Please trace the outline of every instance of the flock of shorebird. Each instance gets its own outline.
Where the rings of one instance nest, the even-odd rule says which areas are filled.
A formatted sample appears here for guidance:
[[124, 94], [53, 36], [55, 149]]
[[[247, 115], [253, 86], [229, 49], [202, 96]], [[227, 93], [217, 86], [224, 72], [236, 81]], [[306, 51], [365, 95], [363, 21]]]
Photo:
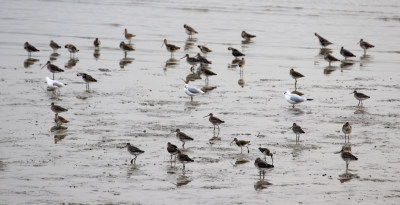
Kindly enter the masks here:
[[[183, 164], [183, 169], [185, 169], [185, 164], [194, 161], [187, 155], [182, 153], [185, 143], [194, 139], [184, 133], [179, 129], [171, 130], [182, 143], [182, 150], [175, 145], [169, 142], [167, 144], [167, 150], [171, 157], [171, 162], [173, 157]], [[203, 45], [197, 45], [203, 55], [199, 53], [194, 57], [190, 57], [188, 53], [180, 59], [186, 58], [186, 62], [193, 67], [199, 64], [202, 72], [207, 76], [216, 74], [207, 68], [207, 65], [212, 64], [206, 57], [212, 50]], [[349, 142], [349, 136], [352, 130], [351, 123], [347, 122], [343, 125], [342, 130], [345, 135], [345, 144], [340, 152], [342, 158], [346, 163], [346, 174], [349, 162], [358, 158], [351, 154], [351, 148]], [[265, 171], [274, 167], [273, 162], [273, 153], [267, 148], [260, 147], [259, 150], [264, 156], [264, 160], [257, 158], [254, 163], [256, 167], [260, 172], [260, 179], [262, 174], [265, 175]], [[48, 90], [56, 90], [67, 85], [54, 79], [54, 74], [65, 71], [49, 61], [47, 63], [41, 68], [46, 67], [53, 74], [53, 78], [46, 77], [46, 82], [48, 86]], [[51, 102], [51, 109], [55, 114], [55, 122], [58, 127], [69, 121], [58, 114], [69, 110]], [[294, 93], [285, 91], [285, 98], [293, 107], [297, 104], [311, 100]], [[126, 52], [135, 50], [132, 46], [131, 41], [136, 35], [129, 33], [126, 28], [123, 34], [130, 43], [120, 42], [120, 49], [124, 52], [126, 58]], [[227, 47], [235, 58], [241, 58], [238, 62], [241, 74], [245, 65], [244, 54], [235, 48]], [[204, 93], [202, 90], [188, 85], [188, 81], [185, 81], [184, 88], [184, 92], [191, 97], [191, 103], [194, 96]], [[131, 161], [132, 164], [136, 163], [137, 156], [145, 152], [127, 142], [126, 147], [129, 153], [135, 156]], [[204, 117], [209, 117], [209, 121], [214, 127], [214, 133], [217, 125], [218, 131], [218, 135], [220, 130], [219, 125], [225, 122], [216, 117], [211, 113]], [[165, 46], [172, 58], [175, 52], [181, 48], [168, 42], [165, 38], [161, 47]], [[77, 73], [77, 76], [81, 76], [86, 85], [86, 90], [89, 91], [89, 83], [98, 81], [87, 73]], [[296, 135], [296, 144], [300, 143], [300, 134], [305, 133], [301, 127], [293, 122], [292, 130]], [[231, 143], [235, 142], [237, 146], [241, 148], [241, 154], [243, 147], [246, 147], [249, 154], [249, 147], [250, 141], [239, 140], [235, 137]], [[359, 92], [353, 91], [354, 97], [359, 101], [358, 106], [362, 105], [362, 101], [371, 97]], [[298, 79], [305, 76], [291, 68], [289, 72], [290, 76], [295, 80], [295, 88], [296, 88]], [[23, 46], [30, 57], [32, 52], [39, 52], [37, 48], [27, 42]], [[320, 44], [324, 49], [332, 43], [315, 32]], [[70, 53], [70, 57], [74, 57], [75, 53], [80, 52], [73, 44], [66, 44], [65, 47]], [[340, 54], [346, 59], [352, 57], [356, 57], [353, 53], [341, 47]], [[184, 26], [186, 32], [190, 38], [199, 32], [186, 24]], [[361, 39], [359, 43], [365, 54], [367, 49], [373, 48], [373, 45]], [[340, 61], [328, 52], [324, 54], [324, 59], [329, 62], [329, 67], [333, 61]], [[242, 31], [241, 35], [244, 40], [249, 41], [257, 36]], [[51, 40], [49, 46], [55, 51], [62, 47], [52, 40]], [[95, 49], [99, 49], [101, 42], [97, 37], [93, 43]], [[266, 163], [266, 156], [271, 156], [272, 164]]]

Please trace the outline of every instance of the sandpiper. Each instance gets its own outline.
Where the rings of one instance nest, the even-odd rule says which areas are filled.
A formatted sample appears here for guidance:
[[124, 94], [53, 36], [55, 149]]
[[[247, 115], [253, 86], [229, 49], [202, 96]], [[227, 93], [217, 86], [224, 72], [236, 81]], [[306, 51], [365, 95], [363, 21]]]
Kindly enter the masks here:
[[289, 91], [287, 91], [283, 94], [285, 94], [285, 98], [291, 105], [292, 103], [293, 109], [296, 103], [297, 104], [307, 101], [311, 101], [314, 99], [308, 99], [300, 96], [296, 94], [291, 94], [291, 92]]
[[345, 60], [347, 60], [347, 58], [352, 57], [356, 57], [356, 55], [355, 55], [351, 52], [343, 48], [343, 47], [342, 45], [340, 52], [340, 53], [344, 58], [345, 56]]
[[223, 123], [225, 123], [225, 121], [221, 120], [218, 118], [213, 116], [213, 113], [210, 113], [210, 114], [204, 117], [205, 119], [205, 117], [209, 117], [209, 121], [214, 125], [214, 132], [215, 130], [215, 126], [219, 127], [218, 128], [218, 130], [220, 130], [219, 125]]
[[181, 162], [183, 165], [183, 171], [185, 168], [185, 163], [189, 163], [195, 161], [191, 159], [188, 155], [184, 154], [183, 155], [179, 149], [178, 151], [177, 158], [179, 162]]
[[297, 79], [304, 77], [304, 75], [298, 72], [294, 71], [293, 67], [292, 69], [291, 67], [290, 74], [293, 79], [295, 79], [295, 88], [297, 88]]
[[202, 67], [201, 66], [200, 70], [206, 77], [214, 75], [218, 75], [217, 74], [210, 70], [206, 68]]
[[349, 94], [354, 94], [354, 97], [359, 101], [358, 105], [359, 107], [361, 103], [361, 107], [363, 105], [362, 101], [370, 98], [370, 96], [368, 96], [362, 93], [360, 93], [355, 90], [351, 93]]
[[266, 162], [266, 156], [270, 156], [272, 161], [272, 166], [273, 164], [273, 152], [272, 154], [268, 148], [264, 148], [260, 147], [258, 148], [260, 152], [264, 155], [265, 160]]
[[329, 61], [329, 66], [331, 66], [331, 62], [340, 61], [340, 60], [328, 53], [327, 52], [324, 56], [324, 58], [328, 63]]
[[191, 102], [193, 102], [193, 96], [200, 95], [198, 94], [203, 94], [204, 92], [200, 89], [190, 86], [187, 83], [189, 82], [185, 82], [184, 88], [184, 92], [189, 96], [191, 97]]
[[167, 39], [164, 39], [164, 43], [163, 41], [162, 48], [164, 44], [165, 44], [167, 51], [171, 53], [171, 58], [173, 57], [173, 53], [177, 51], [178, 50], [180, 50], [180, 47], [176, 46], [172, 44], [168, 44]]
[[299, 126], [295, 123], [293, 123], [293, 126], [288, 129], [292, 129], [293, 131], [296, 135], [296, 144], [298, 144], [300, 139], [300, 134], [305, 133], [300, 126]]
[[93, 43], [93, 44], [95, 48], [95, 49], [99, 49], [100, 45], [101, 45], [101, 41], [97, 38], [96, 38]]
[[238, 65], [240, 69], [241, 73], [243, 73], [243, 69], [246, 63], [244, 58], [242, 57], [243, 58], [239, 61]]
[[90, 75], [85, 73], [77, 73], [77, 76], [82, 76], [82, 80], [86, 83], [86, 89], [89, 90], [89, 83], [96, 82], [98, 81]]
[[318, 37], [320, 45], [324, 48], [332, 44], [334, 43], [332, 43], [318, 34], [316, 33], [313, 34]]
[[209, 53], [213, 51], [207, 47], [203, 45], [199, 45], [197, 46], [204, 55], [207, 56], [208, 52]]
[[242, 53], [236, 49], [231, 47], [227, 47], [229, 48], [227, 49], [232, 51], [232, 55], [236, 58], [241, 56], [245, 56], [246, 55]]
[[52, 80], [48, 77], [46, 77], [46, 82], [49, 88], [54, 89], [58, 89], [64, 87], [66, 84], [63, 83], [55, 80]]
[[68, 109], [62, 107], [54, 104], [54, 102], [52, 102], [51, 105], [51, 110], [55, 113], [60, 113], [68, 111]]
[[49, 44], [49, 46], [53, 49], [53, 53], [54, 53], [58, 50], [57, 49], [61, 48], [61, 46], [57, 44], [57, 43], [52, 40], [51, 40]]
[[172, 161], [172, 156], [175, 156], [175, 160], [176, 159], [176, 155], [177, 155], [179, 150], [178, 150], [177, 146], [169, 142], [167, 144], [167, 150], [169, 154], [170, 152], [171, 157], [170, 161]]
[[251, 38], [255, 38], [257, 36], [255, 35], [250, 34], [245, 31], [242, 31], [241, 35], [242, 37], [243, 38], [248, 41], [249, 40], [251, 40]]
[[337, 152], [336, 153], [336, 154], [341, 153], [341, 157], [346, 163], [346, 174], [348, 171], [348, 166], [350, 161], [354, 161], [359, 159], [351, 153], [347, 148], [345, 144], [344, 147], [343, 145], [341, 151]]
[[342, 130], [345, 135], [345, 144], [346, 142], [346, 134], [347, 136], [347, 140], [348, 138], [347, 142], [349, 142], [349, 135], [350, 135], [352, 131], [352, 127], [349, 122], [347, 122], [343, 125]]
[[56, 126], [60, 126], [65, 123], [69, 123], [69, 121], [62, 117], [57, 114], [59, 113], [56, 113], [55, 116], [55, 123], [58, 125]]
[[260, 171], [260, 179], [261, 177], [261, 172], [263, 176], [263, 180], [265, 176], [265, 171], [269, 169], [274, 168], [274, 165], [271, 165], [264, 161], [259, 158], [257, 158], [254, 163], [255, 167]]
[[70, 53], [70, 58], [72, 53], [73, 57], [74, 57], [74, 54], [78, 52], [79, 52], [79, 48], [78, 50], [73, 44], [67, 44], [66, 43], [65, 48], [67, 48]]
[[242, 147], [245, 147], [243, 146], [247, 147], [248, 151], [249, 154], [249, 150], [248, 145], [250, 145], [250, 141], [240, 140], [237, 139], [237, 138], [233, 138], [235, 139], [229, 144], [232, 144], [233, 142], [237, 143], [235, 144], [241, 148], [241, 154], [242, 152]]
[[127, 44], [124, 42], [122, 40], [119, 46], [121, 50], [125, 52], [130, 51], [134, 51], [135, 49], [129, 44]]
[[43, 66], [42, 67], [42, 68], [46, 66], [47, 66], [47, 69], [51, 72], [53, 73], [53, 81], [54, 79], [54, 73], [64, 72], [64, 70], [53, 64], [52, 65], [50, 61], [46, 61], [48, 62]]
[[28, 52], [28, 56], [31, 56], [31, 52], [37, 52], [41, 51], [39, 50], [35, 47], [27, 42], [25, 42], [24, 45], [24, 49]]
[[127, 143], [125, 147], [123, 148], [127, 148], [128, 152], [133, 155], [135, 156], [135, 158], [131, 160], [131, 165], [132, 163], [133, 161], [133, 164], [135, 164], [137, 156], [144, 153], [145, 152], [136, 147], [131, 145], [130, 143]]
[[182, 143], [182, 148], [184, 148], [185, 142], [189, 141], [193, 141], [194, 139], [190, 137], [186, 134], [180, 131], [180, 129], [175, 129], [177, 130], [171, 130], [171, 133], [176, 132], [176, 136], [183, 144]]
[[131, 41], [132, 38], [136, 37], [136, 35], [129, 33], [128, 32], [126, 28], [125, 27], [124, 33], [123, 33], [126, 39], [130, 41]]
[[365, 56], [366, 52], [367, 49], [375, 47], [375, 46], [365, 41], [361, 38], [359, 42], [360, 46], [360, 47], [364, 49], [364, 54]]
[[186, 55], [181, 58], [181, 59], [186, 58], [186, 62], [191, 65], [194, 66], [196, 66], [199, 62], [197, 58], [195, 57], [190, 57], [189, 54], [186, 54]]
[[206, 66], [210, 64], [212, 64], [212, 62], [208, 60], [204, 57], [199, 54], [201, 53], [198, 53], [196, 57], [197, 57], [198, 63], [199, 61], [201, 65]]
[[199, 33], [194, 29], [188, 25], [186, 24], [184, 24], [185, 31], [190, 38], [192, 37], [192, 35]]

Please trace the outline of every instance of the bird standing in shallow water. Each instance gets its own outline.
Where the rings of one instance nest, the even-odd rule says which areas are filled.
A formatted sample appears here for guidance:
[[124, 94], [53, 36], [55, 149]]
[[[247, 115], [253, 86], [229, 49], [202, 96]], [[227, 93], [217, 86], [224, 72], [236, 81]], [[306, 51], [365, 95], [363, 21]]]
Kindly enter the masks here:
[[126, 43], [122, 41], [119, 46], [120, 48], [124, 53], [125, 59], [127, 55], [128, 50], [129, 51], [133, 51], [135, 50], [130, 44], [126, 44]]
[[189, 96], [191, 97], [191, 101], [193, 104], [193, 96], [200, 95], [198, 94], [203, 94], [204, 92], [202, 90], [188, 85], [186, 81], [184, 87], [184, 89], [185, 93]]
[[200, 64], [203, 66], [206, 66], [210, 64], [212, 64], [212, 62], [208, 60], [204, 57], [199, 54], [201, 53], [198, 53], [196, 57], [197, 57], [197, 61], [201, 63]]
[[[345, 145], [341, 147], [343, 148], [340, 150], [342, 151], [336, 152], [336, 154], [341, 153], [341, 157], [346, 163], [346, 173], [348, 173], [348, 166], [350, 161], [354, 161], [358, 160], [358, 158], [352, 154], [348, 148], [349, 147]], [[350, 148], [351, 150], [351, 147]]]
[[298, 144], [300, 139], [300, 134], [305, 133], [300, 126], [299, 126], [295, 123], [293, 123], [293, 126], [288, 129], [292, 129], [293, 131], [296, 135], [296, 144]]
[[172, 161], [172, 156], [175, 156], [175, 160], [176, 159], [176, 155], [177, 155], [179, 150], [176, 145], [173, 144], [169, 142], [167, 144], [167, 150], [169, 154], [170, 152], [171, 157], [170, 161]]
[[67, 48], [70, 53], [70, 58], [72, 53], [73, 56], [71, 57], [74, 57], [74, 54], [78, 52], [79, 52], [79, 48], [78, 50], [73, 44], [67, 44], [66, 43], [65, 48]]
[[85, 73], [77, 73], [77, 76], [82, 76], [82, 80], [86, 83], [86, 90], [89, 90], [89, 83], [96, 82], [98, 81], [90, 75]]
[[178, 154], [177, 157], [178, 161], [182, 163], [183, 165], [183, 171], [185, 168], [185, 163], [188, 163], [193, 162], [195, 161], [191, 159], [188, 155], [184, 154], [182, 154], [180, 150], [178, 150]]
[[304, 75], [298, 72], [294, 71], [293, 67], [292, 69], [291, 67], [290, 74], [293, 79], [295, 79], [295, 90], [297, 90], [297, 79], [304, 77]]
[[164, 41], [162, 45], [162, 48], [164, 44], [165, 45], [167, 50], [167, 51], [171, 53], [171, 59], [173, 56], [174, 52], [175, 52], [181, 48], [172, 44], [168, 44], [167, 39], [164, 39]]
[[344, 58], [345, 56], [345, 60], [347, 60], [347, 58], [352, 57], [356, 57], [356, 55], [355, 55], [351, 52], [343, 48], [343, 47], [342, 45], [340, 52], [340, 53]]
[[186, 24], [184, 24], [185, 31], [189, 36], [189, 38], [192, 38], [192, 35], [197, 34], [199, 33], [194, 29], [188, 25]]
[[345, 144], [346, 142], [346, 134], [347, 136], [347, 140], [348, 138], [347, 142], [349, 142], [349, 135], [350, 135], [352, 131], [352, 127], [349, 122], [347, 122], [342, 126], [342, 130], [345, 135]]
[[186, 58], [186, 62], [191, 65], [194, 66], [196, 66], [199, 62], [199, 60], [195, 57], [190, 57], [189, 54], [186, 54], [186, 55], [181, 58], [181, 59]]
[[49, 46], [53, 49], [53, 53], [54, 53], [58, 50], [57, 49], [61, 48], [61, 46], [57, 44], [57, 43], [52, 40], [51, 40], [49, 44]]
[[31, 52], [37, 52], [41, 51], [39, 50], [35, 47], [27, 42], [25, 42], [24, 45], [24, 49], [28, 52], [28, 56], [31, 56]]
[[256, 35], [254, 35], [250, 34], [245, 31], [242, 31], [241, 36], [243, 38], [248, 41], [251, 40], [251, 39], [256, 37]]
[[300, 96], [296, 94], [291, 94], [291, 92], [287, 91], [283, 94], [285, 94], [285, 98], [287, 101], [288, 102], [293, 105], [293, 109], [294, 107], [294, 105], [297, 104], [307, 101], [311, 101], [314, 99], [308, 99]]
[[209, 117], [209, 121], [214, 125], [214, 132], [215, 130], [215, 126], [219, 127], [218, 128], [218, 134], [220, 130], [219, 125], [223, 123], [225, 123], [225, 121], [221, 120], [218, 118], [213, 116], [213, 113], [210, 113], [210, 114], [204, 117], [205, 119], [205, 117]]
[[334, 43], [332, 43], [318, 34], [316, 33], [313, 34], [318, 37], [319, 42], [322, 47], [324, 48], [332, 44]]
[[273, 152], [272, 154], [268, 148], [263, 148], [259, 147], [259, 151], [264, 155], [265, 159], [266, 162], [266, 156], [270, 156], [272, 161], [272, 166], [273, 164]]
[[182, 143], [182, 148], [184, 148], [185, 142], [189, 141], [193, 141], [194, 139], [190, 137], [186, 134], [180, 131], [180, 129], [175, 129], [177, 130], [171, 130], [172, 134], [174, 132], [176, 132], [176, 136], [183, 144]]
[[245, 56], [246, 55], [236, 49], [231, 47], [227, 47], [229, 48], [227, 49], [232, 51], [232, 55], [236, 58], [241, 56]]
[[324, 58], [328, 63], [329, 61], [329, 66], [331, 66], [331, 62], [340, 61], [340, 60], [328, 53], [327, 52], [324, 56]]
[[251, 141], [238, 140], [237, 138], [233, 138], [235, 139], [229, 144], [232, 144], [233, 142], [237, 143], [235, 144], [241, 148], [241, 154], [242, 152], [242, 147], [245, 147], [243, 146], [247, 147], [248, 151], [249, 154], [249, 150], [248, 146], [250, 142]]
[[263, 176], [263, 180], [265, 176], [265, 171], [269, 169], [274, 168], [274, 165], [271, 165], [264, 161], [259, 158], [256, 159], [254, 164], [256, 168], [260, 171], [260, 180], [261, 178], [261, 172]]
[[62, 117], [57, 114], [59, 113], [56, 113], [55, 116], [55, 122], [59, 128], [62, 124], [66, 123], [69, 123], [69, 121]]
[[360, 93], [355, 90], [351, 93], [349, 94], [354, 94], [354, 97], [359, 101], [358, 106], [363, 105], [362, 101], [370, 98], [370, 96], [368, 96], [362, 93]]
[[42, 68], [46, 66], [47, 66], [47, 69], [51, 72], [53, 73], [53, 81], [54, 79], [54, 73], [64, 72], [64, 70], [53, 64], [52, 65], [50, 61], [46, 61], [48, 62], [43, 66], [42, 67]]
[[129, 33], [128, 32], [126, 28], [125, 27], [124, 33], [123, 33], [126, 39], [130, 41], [128, 42], [130, 42], [132, 38], [136, 37], [136, 35]]
[[93, 43], [93, 44], [95, 48], [95, 49], [99, 49], [100, 45], [101, 45], [101, 41], [97, 38], [96, 38]]
[[52, 80], [48, 77], [46, 77], [46, 82], [49, 88], [54, 89], [54, 90], [57, 89], [64, 87], [66, 84], [63, 83], [55, 80]]
[[207, 47], [203, 45], [199, 45], [197, 46], [204, 55], [207, 56], [208, 52], [209, 53], [213, 51]]
[[51, 110], [55, 113], [57, 114], [60, 113], [68, 111], [68, 109], [62, 107], [54, 104], [54, 102], [52, 102], [51, 105]]
[[135, 164], [137, 156], [144, 153], [145, 152], [136, 147], [131, 145], [130, 143], [127, 143], [125, 147], [123, 148], [127, 148], [128, 152], [133, 155], [135, 156], [135, 158], [131, 160], [131, 164]]
[[365, 41], [361, 38], [359, 42], [361, 48], [363, 48], [364, 52], [364, 54], [365, 56], [366, 52], [367, 49], [375, 47], [375, 46]]

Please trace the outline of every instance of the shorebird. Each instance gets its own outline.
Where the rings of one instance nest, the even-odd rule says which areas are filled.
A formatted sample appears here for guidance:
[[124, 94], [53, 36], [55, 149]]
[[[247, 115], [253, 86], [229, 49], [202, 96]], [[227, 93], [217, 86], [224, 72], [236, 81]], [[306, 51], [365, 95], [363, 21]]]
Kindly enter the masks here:
[[93, 44], [95, 48], [95, 49], [99, 49], [100, 45], [101, 45], [101, 41], [97, 38], [96, 38], [93, 43]]
[[349, 142], [349, 135], [350, 135], [352, 131], [352, 127], [349, 122], [347, 122], [343, 125], [342, 130], [345, 135], [345, 144], [346, 142], [346, 134], [348, 139], [347, 142]]
[[135, 158], [131, 160], [131, 165], [132, 163], [133, 161], [133, 164], [135, 164], [137, 156], [144, 153], [145, 152], [136, 147], [131, 145], [130, 143], [127, 143], [125, 147], [123, 148], [127, 148], [128, 152], [133, 155], [135, 156]]
[[238, 64], [240, 69], [241, 73], [243, 73], [243, 69], [245, 65], [245, 60], [242, 56], [242, 58], [239, 62]]
[[53, 81], [54, 79], [54, 73], [64, 72], [64, 70], [53, 64], [52, 65], [50, 61], [46, 61], [48, 62], [43, 66], [42, 65], [41, 69], [46, 66], [47, 66], [47, 69], [51, 72], [53, 73]]
[[260, 152], [264, 155], [265, 160], [266, 162], [266, 156], [270, 156], [272, 161], [272, 166], [273, 164], [273, 152], [272, 154], [268, 148], [262, 148], [260, 147], [258, 148]]
[[245, 56], [246, 55], [242, 53], [236, 49], [231, 47], [227, 47], [229, 48], [227, 49], [232, 51], [232, 55], [236, 58], [241, 56]]
[[241, 154], [242, 152], [242, 147], [245, 147], [243, 146], [247, 147], [248, 151], [249, 154], [249, 150], [248, 146], [250, 142], [251, 141], [238, 140], [237, 138], [233, 138], [235, 139], [230, 143], [230, 146], [233, 142], [237, 143], [235, 144], [241, 148]]
[[196, 66], [199, 62], [197, 58], [195, 57], [190, 57], [189, 54], [186, 54], [186, 55], [181, 58], [181, 59], [186, 58], [186, 62], [191, 65], [194, 66]]
[[210, 114], [204, 117], [205, 119], [205, 117], [209, 117], [210, 124], [211, 122], [214, 126], [214, 132], [215, 130], [215, 126], [219, 127], [218, 128], [218, 132], [220, 130], [219, 125], [223, 123], [225, 123], [225, 121], [221, 120], [218, 118], [213, 116], [213, 113], [210, 113]]
[[291, 67], [290, 74], [293, 79], [295, 79], [295, 90], [297, 87], [297, 79], [300, 78], [304, 77], [304, 75], [298, 72], [294, 71], [293, 67], [292, 69]]
[[285, 94], [285, 98], [287, 101], [288, 102], [293, 105], [293, 109], [296, 103], [297, 104], [307, 101], [311, 101], [314, 99], [308, 99], [300, 96], [296, 94], [291, 94], [291, 92], [289, 91], [287, 91], [283, 94]]
[[164, 44], [165, 45], [167, 50], [167, 51], [171, 53], [171, 58], [173, 57], [173, 53], [177, 51], [178, 50], [180, 50], [180, 47], [176, 46], [172, 44], [168, 44], [167, 41], [167, 39], [164, 39], [164, 43], [163, 41], [162, 48]]
[[176, 136], [183, 144], [182, 143], [182, 148], [184, 148], [185, 143], [188, 141], [193, 141], [194, 139], [190, 137], [186, 134], [180, 131], [180, 129], [175, 129], [177, 130], [171, 130], [171, 134], [172, 133], [176, 132]]
[[[336, 154], [341, 153], [341, 157], [346, 163], [346, 174], [348, 171], [348, 166], [350, 161], [354, 161], [359, 159], [351, 153], [349, 149], [348, 151], [348, 146], [344, 145], [344, 147], [343, 145], [341, 151], [337, 152], [336, 153]], [[351, 150], [351, 147], [350, 148]]]
[[49, 88], [54, 89], [58, 89], [64, 87], [66, 84], [63, 83], [55, 80], [52, 80], [48, 77], [46, 77], [46, 82]]
[[54, 102], [52, 102], [51, 105], [51, 110], [55, 113], [60, 113], [68, 111], [68, 109], [62, 107], [54, 104]]
[[90, 75], [85, 73], [77, 73], [77, 76], [82, 76], [82, 80], [86, 83], [86, 90], [89, 90], [89, 83], [96, 82], [98, 81]]
[[179, 162], [181, 162], [183, 165], [183, 171], [185, 168], [185, 163], [189, 163], [195, 161], [191, 159], [188, 155], [184, 154], [183, 155], [179, 149], [178, 151], [177, 158]]
[[54, 53], [58, 50], [57, 49], [61, 48], [61, 46], [57, 44], [57, 43], [52, 40], [51, 40], [49, 44], [49, 46], [53, 49], [53, 53]]
[[193, 102], [193, 96], [200, 95], [198, 94], [203, 94], [204, 92], [200, 89], [190, 86], [187, 83], [189, 82], [185, 82], [184, 89], [185, 93], [189, 96], [191, 97], [191, 102]]
[[334, 43], [332, 43], [318, 34], [316, 33], [313, 34], [318, 37], [320, 45], [324, 48], [332, 44]]
[[335, 57], [328, 53], [327, 52], [324, 56], [324, 58], [328, 63], [329, 61], [329, 66], [331, 66], [331, 62], [339, 61], [341, 60], [339, 60]]
[[201, 65], [206, 66], [210, 64], [212, 64], [212, 62], [208, 60], [204, 57], [199, 54], [201, 53], [198, 53], [196, 57], [197, 57], [198, 63], [199, 61]]
[[65, 123], [69, 123], [69, 121], [62, 117], [57, 114], [59, 113], [56, 113], [55, 116], [55, 123], [58, 125], [56, 126], [60, 126]]
[[209, 53], [213, 51], [207, 47], [203, 45], [199, 45], [197, 46], [204, 55], [207, 56], [208, 52]]
[[171, 160], [172, 162], [172, 156], [175, 156], [175, 160], [176, 159], [176, 155], [177, 155], [179, 150], [178, 150], [177, 146], [169, 142], [167, 144], [167, 150], [168, 152], [171, 156], [170, 162]]
[[41, 51], [39, 50], [35, 47], [27, 42], [25, 42], [24, 45], [24, 49], [28, 52], [28, 56], [31, 56], [31, 52], [37, 52]]
[[244, 31], [243, 30], [241, 34], [242, 38], [243, 38], [248, 41], [249, 40], [251, 40], [251, 38], [255, 38], [256, 36], [257, 35], [253, 35], [248, 33]]
[[127, 44], [124, 42], [122, 40], [119, 46], [122, 51], [124, 51], [126, 57], [127, 52], [130, 51], [134, 51], [135, 49], [129, 44]]
[[269, 169], [274, 168], [274, 165], [271, 165], [264, 161], [259, 158], [257, 158], [254, 163], [255, 167], [260, 171], [260, 179], [261, 177], [261, 172], [263, 176], [263, 180], [265, 176], [265, 171]]
[[200, 72], [204, 74], [206, 76], [205, 80], [205, 84], [208, 85], [208, 77], [213, 75], [217, 75], [217, 74], [210, 70], [204, 67], [201, 67], [200, 70]]
[[305, 133], [300, 126], [299, 126], [295, 123], [293, 123], [293, 126], [288, 129], [292, 129], [293, 131], [296, 135], [296, 144], [298, 144], [300, 139], [300, 134]]
[[135, 37], [136, 35], [129, 33], [128, 32], [126, 28], [125, 27], [124, 33], [123, 33], [126, 39], [129, 40], [130, 43], [131, 39]]
[[192, 35], [199, 33], [194, 29], [186, 24], [184, 24], [185, 31], [190, 38], [192, 37]]
[[78, 52], [79, 52], [79, 48], [78, 50], [73, 44], [67, 44], [66, 43], [65, 48], [67, 48], [70, 53], [70, 58], [72, 53], [73, 57], [74, 57], [74, 54]]
[[375, 46], [365, 41], [361, 38], [359, 42], [361, 48], [363, 48], [364, 52], [364, 54], [365, 56], [366, 52], [367, 49], [375, 47]]
[[370, 98], [370, 96], [368, 96], [362, 93], [360, 93], [355, 90], [351, 93], [349, 94], [354, 94], [354, 97], [359, 101], [358, 105], [359, 107], [361, 103], [361, 107], [363, 105], [362, 101]]
[[347, 58], [352, 57], [356, 57], [356, 55], [355, 55], [351, 52], [343, 48], [343, 47], [342, 45], [340, 52], [340, 53], [344, 58], [345, 56], [345, 60], [347, 60]]

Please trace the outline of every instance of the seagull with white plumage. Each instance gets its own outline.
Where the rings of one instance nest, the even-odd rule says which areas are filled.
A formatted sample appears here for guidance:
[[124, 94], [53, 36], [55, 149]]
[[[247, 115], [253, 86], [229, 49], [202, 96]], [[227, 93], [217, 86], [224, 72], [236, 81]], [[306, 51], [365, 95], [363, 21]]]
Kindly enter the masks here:
[[200, 95], [198, 94], [203, 94], [204, 92], [202, 90], [188, 85], [188, 81], [183, 81], [185, 82], [184, 89], [185, 93], [191, 97], [191, 102], [193, 102], [193, 96]]
[[293, 109], [294, 107], [294, 105], [297, 104], [307, 101], [310, 101], [314, 99], [308, 99], [300, 96], [296, 94], [293, 94], [289, 91], [287, 91], [283, 94], [285, 94], [285, 97], [287, 101], [288, 102], [293, 105]]
[[63, 87], [68, 84], [65, 84], [56, 80], [53, 80], [48, 77], [46, 77], [46, 82], [48, 86], [48, 88], [55, 90]]

